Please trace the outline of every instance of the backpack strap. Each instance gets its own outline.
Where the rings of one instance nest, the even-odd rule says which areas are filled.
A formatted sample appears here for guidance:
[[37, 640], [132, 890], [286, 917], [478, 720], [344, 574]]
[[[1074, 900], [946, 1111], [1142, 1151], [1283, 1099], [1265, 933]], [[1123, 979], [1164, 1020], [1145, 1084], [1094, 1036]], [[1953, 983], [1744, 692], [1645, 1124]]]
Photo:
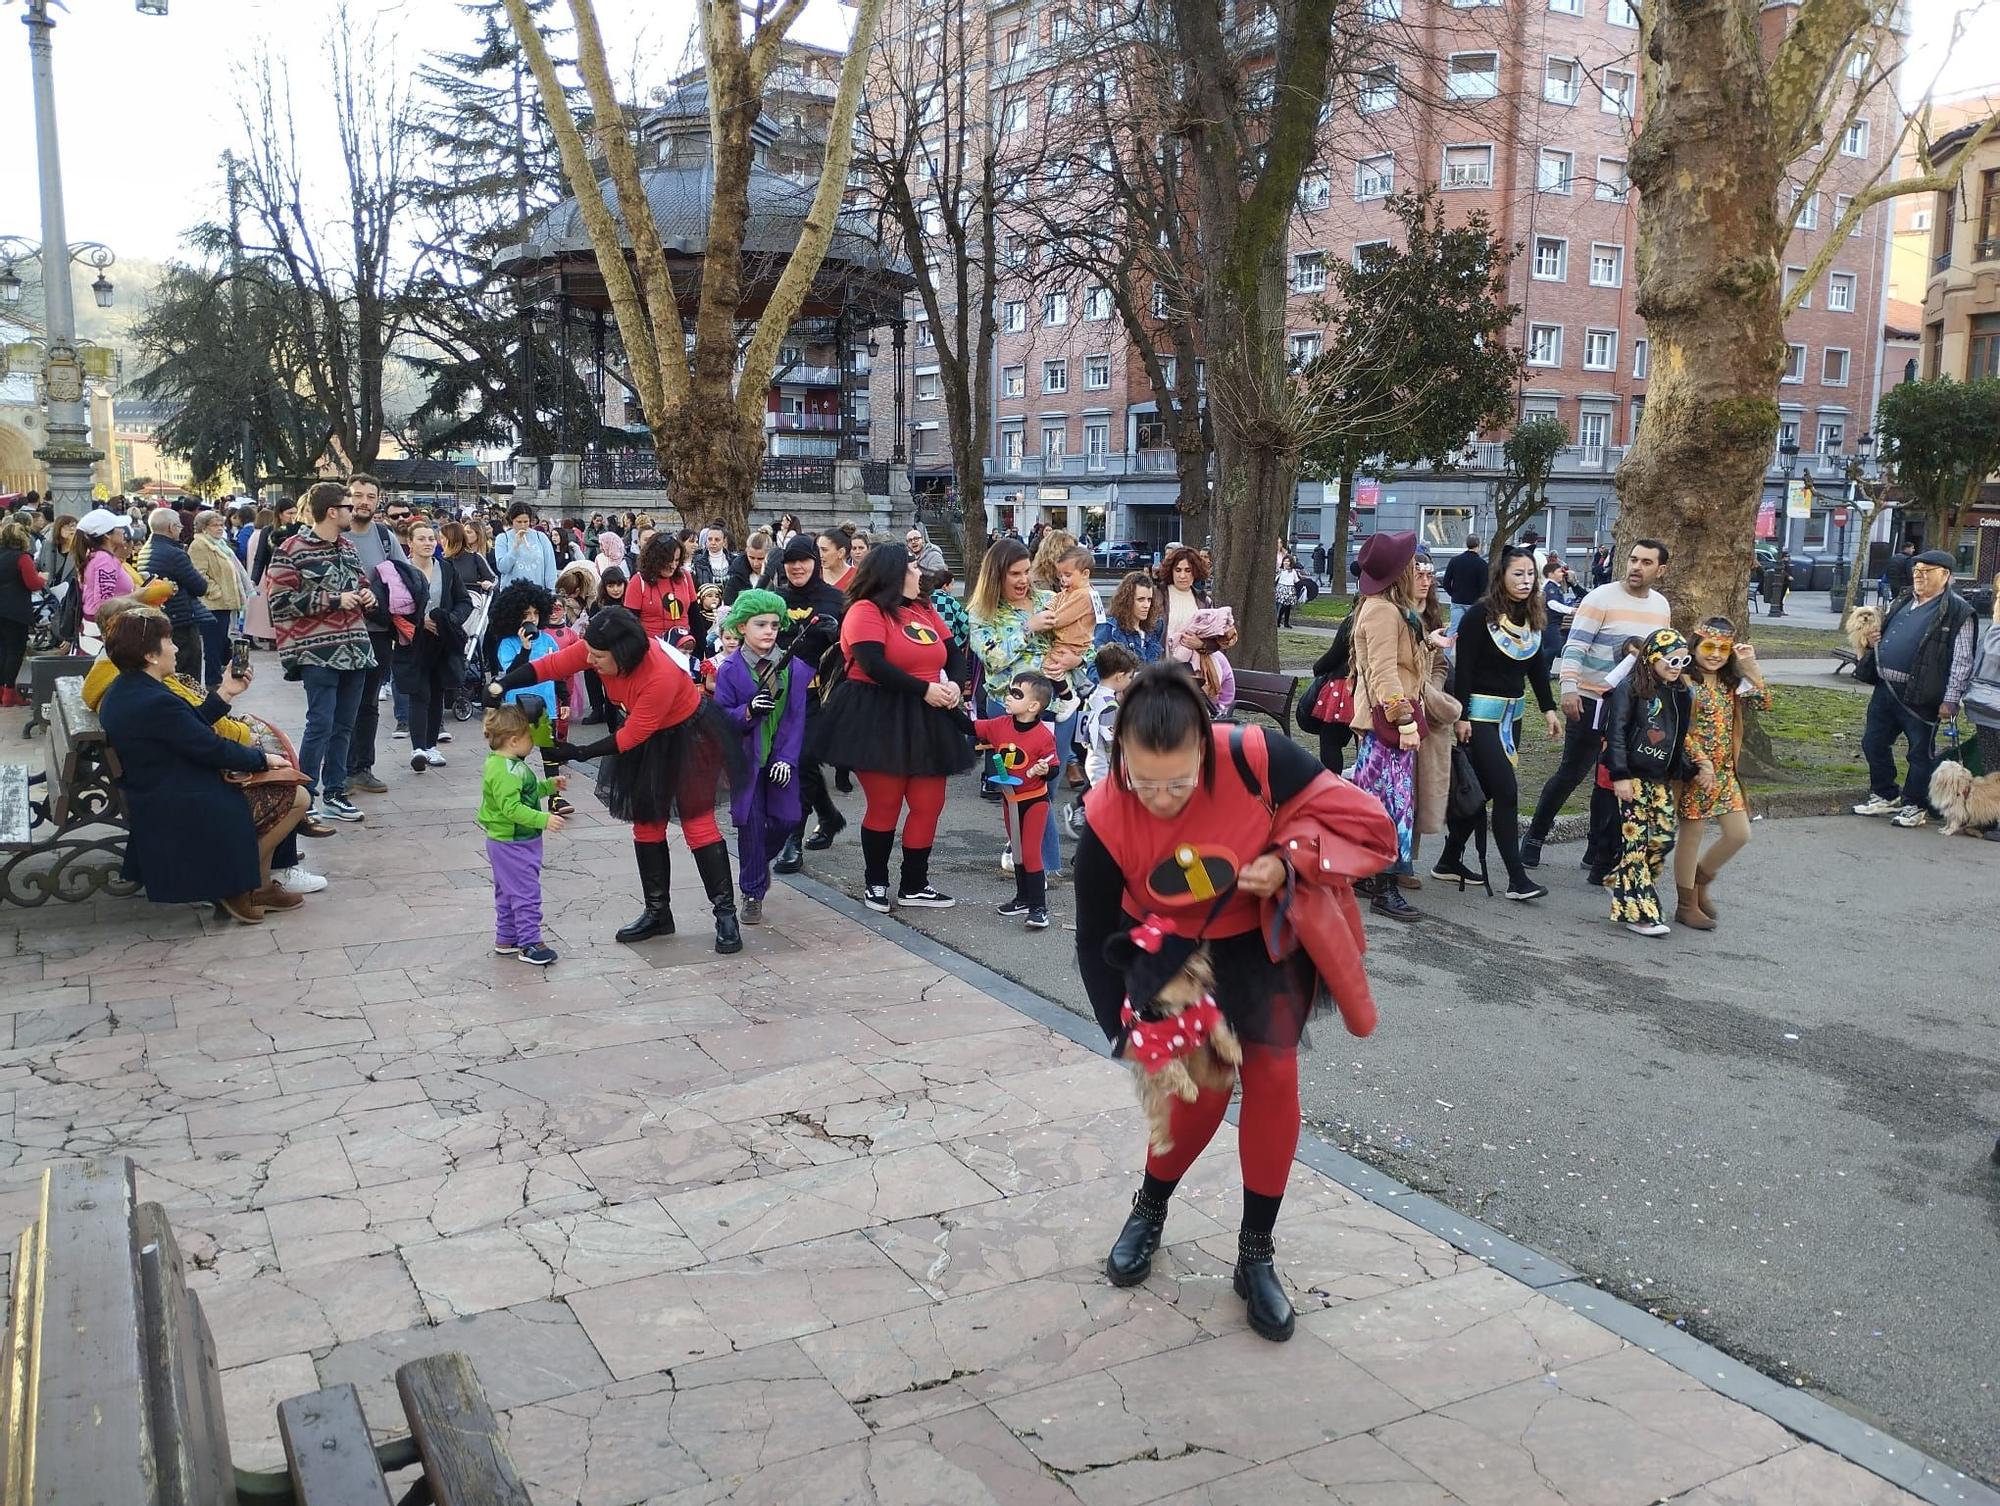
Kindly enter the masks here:
[[[1253, 768], [1245, 746], [1245, 734], [1249, 729], [1239, 724], [1231, 726], [1229, 734], [1229, 750], [1234, 767], [1248, 790], [1270, 811], [1273, 807], [1264, 782]], [[1266, 764], [1268, 769], [1268, 752], [1266, 748]], [[1257, 729], [1261, 738], [1263, 729]]]

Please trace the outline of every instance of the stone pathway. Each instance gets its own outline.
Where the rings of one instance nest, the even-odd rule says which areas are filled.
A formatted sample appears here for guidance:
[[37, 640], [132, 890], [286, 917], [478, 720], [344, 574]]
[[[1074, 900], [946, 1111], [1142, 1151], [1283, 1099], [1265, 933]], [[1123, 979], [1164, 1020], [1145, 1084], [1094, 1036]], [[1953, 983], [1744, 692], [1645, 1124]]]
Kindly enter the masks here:
[[[220, 1350], [231, 1435], [241, 1464], [279, 1463], [274, 1403], [326, 1383], [354, 1381], [371, 1419], [394, 1419], [393, 1369], [424, 1352], [471, 1355], [538, 1506], [707, 1503], [1370, 1503], [1375, 1506], [1811, 1503], [1880, 1506], [1917, 1499], [1720, 1394], [1567, 1308], [1301, 1165], [1279, 1226], [1280, 1262], [1302, 1312], [1297, 1338], [1279, 1347], [1248, 1333], [1229, 1283], [1239, 1185], [1229, 1127], [1187, 1180], [1151, 1281], [1121, 1292], [1100, 1266], [1133, 1189], [1140, 1126], [1122, 1070], [833, 910], [779, 887], [740, 957], [717, 958], [684, 849], [675, 848], [677, 938], [622, 949], [609, 936], [634, 906], [628, 834], [592, 809], [551, 843], [545, 893], [557, 965], [543, 971], [491, 955], [489, 886], [472, 813], [482, 749], [474, 724], [458, 728], [449, 768], [416, 777], [384, 756], [368, 823], [306, 848], [333, 887], [257, 929], [135, 899], [0, 913], [7, 987], [0, 1011], [0, 1232], [11, 1242], [32, 1210], [36, 1172], [54, 1158], [121, 1151], [139, 1162], [141, 1194], [168, 1207]], [[260, 685], [257, 708], [296, 725], [295, 691]], [[19, 749], [19, 712], [0, 717], [0, 746]]]

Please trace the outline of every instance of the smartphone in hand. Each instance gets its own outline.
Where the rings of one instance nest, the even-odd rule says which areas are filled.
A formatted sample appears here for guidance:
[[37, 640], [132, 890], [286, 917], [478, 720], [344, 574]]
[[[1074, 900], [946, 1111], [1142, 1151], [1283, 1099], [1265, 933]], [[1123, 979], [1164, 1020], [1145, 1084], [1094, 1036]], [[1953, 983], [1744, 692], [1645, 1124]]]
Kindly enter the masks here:
[[249, 678], [251, 666], [250, 655], [251, 647], [248, 639], [240, 636], [236, 636], [231, 639], [230, 669], [233, 676], [241, 681]]

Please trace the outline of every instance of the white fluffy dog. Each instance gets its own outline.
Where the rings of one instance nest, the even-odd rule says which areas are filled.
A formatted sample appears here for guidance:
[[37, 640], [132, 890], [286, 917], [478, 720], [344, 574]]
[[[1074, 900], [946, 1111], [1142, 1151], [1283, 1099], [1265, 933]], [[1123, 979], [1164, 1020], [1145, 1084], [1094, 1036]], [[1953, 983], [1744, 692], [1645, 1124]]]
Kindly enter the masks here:
[[1939, 763], [1933, 773], [1929, 788], [1929, 802], [1944, 817], [1943, 834], [1949, 836], [1968, 829], [1984, 829], [2000, 824], [2000, 772], [1974, 776], [1963, 763], [1952, 760]]

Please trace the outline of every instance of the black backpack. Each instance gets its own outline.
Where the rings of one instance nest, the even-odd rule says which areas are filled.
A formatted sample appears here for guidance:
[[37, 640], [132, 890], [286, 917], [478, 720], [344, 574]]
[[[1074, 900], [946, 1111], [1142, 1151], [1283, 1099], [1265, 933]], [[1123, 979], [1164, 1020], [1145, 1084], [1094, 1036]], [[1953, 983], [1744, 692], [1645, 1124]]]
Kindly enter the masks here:
[[1351, 646], [1355, 613], [1351, 611], [1337, 627], [1327, 654], [1318, 662], [1327, 666], [1323, 671], [1316, 665], [1316, 673], [1295, 704], [1294, 721], [1301, 731], [1312, 734], [1323, 734], [1337, 729], [1322, 722], [1311, 713], [1328, 681], [1348, 677], [1351, 669]]

